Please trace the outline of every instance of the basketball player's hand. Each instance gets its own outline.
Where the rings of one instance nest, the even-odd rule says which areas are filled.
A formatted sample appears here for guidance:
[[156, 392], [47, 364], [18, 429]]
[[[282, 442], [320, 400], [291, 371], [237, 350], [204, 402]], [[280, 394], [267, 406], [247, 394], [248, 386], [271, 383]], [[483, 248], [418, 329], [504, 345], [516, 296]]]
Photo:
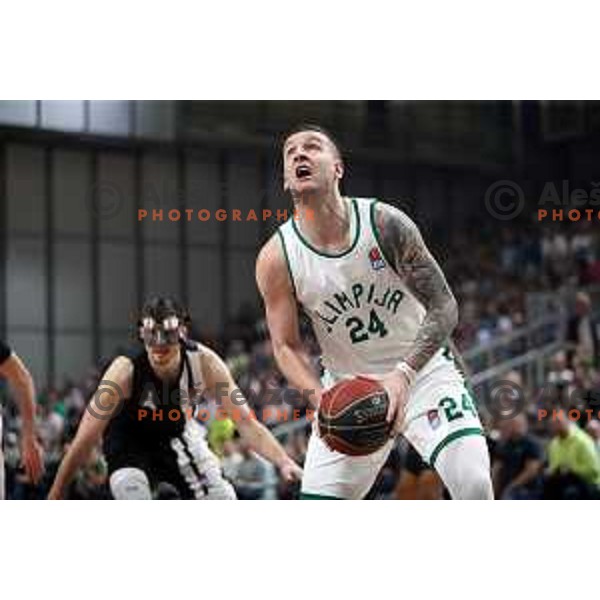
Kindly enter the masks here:
[[389, 399], [389, 404], [386, 418], [386, 422], [391, 423], [390, 437], [396, 437], [402, 430], [406, 413], [406, 406], [408, 401], [410, 384], [407, 377], [397, 369], [382, 378], [380, 382], [387, 392]]
[[61, 491], [53, 485], [48, 494], [47, 499], [50, 500], [59, 500], [63, 499], [63, 495]]
[[282, 478], [285, 482], [290, 483], [297, 482], [301, 481], [303, 472], [301, 468], [291, 459], [286, 459], [283, 463], [279, 465], [279, 470]]
[[33, 433], [23, 435], [21, 439], [21, 462], [28, 478], [33, 484], [39, 483], [44, 471], [44, 452]]

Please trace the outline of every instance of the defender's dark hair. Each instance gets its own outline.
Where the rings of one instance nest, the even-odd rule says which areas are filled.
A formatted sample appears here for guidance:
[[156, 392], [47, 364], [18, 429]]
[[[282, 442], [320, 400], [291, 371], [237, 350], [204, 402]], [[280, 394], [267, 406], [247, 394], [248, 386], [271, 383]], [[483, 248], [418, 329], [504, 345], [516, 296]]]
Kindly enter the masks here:
[[154, 319], [157, 323], [161, 323], [165, 319], [172, 316], [177, 316], [182, 324], [189, 329], [191, 322], [191, 318], [187, 310], [180, 305], [174, 298], [166, 296], [156, 295], [152, 295], [146, 299], [139, 315], [138, 326], [141, 325], [142, 318], [149, 317]]
[[343, 158], [341, 146], [337, 139], [331, 132], [317, 124], [307, 123], [300, 123], [295, 126], [286, 132], [282, 138], [281, 147], [283, 148], [288, 138], [297, 133], [309, 131], [316, 132], [321, 134], [328, 138], [336, 150], [339, 158], [343, 160]]

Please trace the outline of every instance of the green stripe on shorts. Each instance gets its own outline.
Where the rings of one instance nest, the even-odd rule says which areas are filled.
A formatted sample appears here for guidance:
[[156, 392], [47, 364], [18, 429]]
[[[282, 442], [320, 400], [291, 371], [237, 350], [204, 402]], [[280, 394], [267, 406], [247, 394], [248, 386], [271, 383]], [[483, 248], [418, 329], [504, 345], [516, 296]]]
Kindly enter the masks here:
[[299, 498], [301, 500], [343, 500], [340, 498], [333, 496], [326, 495], [301, 492]]
[[459, 438], [470, 435], [485, 435], [482, 429], [478, 427], [473, 427], [471, 428], [465, 428], [453, 432], [444, 438], [435, 448], [432, 453], [428, 462], [433, 467], [436, 459], [442, 450], [450, 443]]

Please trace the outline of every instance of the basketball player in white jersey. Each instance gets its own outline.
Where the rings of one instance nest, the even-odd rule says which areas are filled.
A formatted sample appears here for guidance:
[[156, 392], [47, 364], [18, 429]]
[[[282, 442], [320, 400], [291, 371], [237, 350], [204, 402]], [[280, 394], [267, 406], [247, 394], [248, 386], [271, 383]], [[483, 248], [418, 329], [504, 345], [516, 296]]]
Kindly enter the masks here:
[[[36, 409], [35, 396], [35, 389], [33, 379], [29, 371], [21, 359], [10, 347], [0, 340], [0, 377], [8, 382], [12, 389], [18, 404], [21, 421], [20, 446], [22, 465], [28, 478], [33, 484], [37, 484], [41, 479], [44, 469], [43, 451], [36, 438], [35, 427], [35, 413]], [[5, 498], [4, 461], [1, 444], [2, 440], [2, 416], [0, 412], [0, 500]]]
[[299, 480], [302, 472], [269, 431], [251, 414], [246, 402], [222, 359], [206, 346], [188, 339], [189, 319], [186, 312], [171, 298], [158, 296], [150, 299], [142, 308], [138, 334], [143, 345], [116, 358], [105, 373], [99, 387], [82, 419], [76, 435], [59, 468], [49, 495], [49, 499], [60, 499], [79, 468], [84, 464], [93, 448], [103, 438], [105, 455], [108, 465], [110, 490], [115, 499], [150, 499], [162, 483], [172, 486], [182, 499], [236, 499], [233, 487], [223, 476], [218, 460], [206, 443], [199, 424], [193, 417], [195, 402], [208, 390], [222, 405], [222, 418], [231, 414], [241, 435], [257, 453], [277, 466], [285, 481]]
[[[323, 391], [342, 379], [366, 374], [381, 381], [391, 398], [387, 419], [393, 423], [392, 438], [382, 449], [365, 457], [351, 457], [329, 449], [318, 435], [311, 435], [302, 482], [302, 498], [360, 499], [366, 495], [391, 449], [396, 435], [403, 434], [427, 463], [436, 470], [454, 499], [493, 499], [489, 467], [489, 456], [480, 421], [464, 379], [447, 344], [458, 317], [457, 304], [439, 266], [426, 247], [416, 226], [404, 212], [373, 199], [343, 198], [338, 187], [345, 170], [338, 146], [327, 132], [316, 126], [301, 126], [288, 135], [283, 144], [284, 186], [290, 193], [299, 217], [286, 222], [260, 251], [256, 268], [257, 282], [265, 303], [266, 317], [278, 366], [291, 384], [304, 392], [317, 408]], [[298, 327], [297, 304], [301, 305], [311, 321], [321, 349], [324, 374], [319, 381], [303, 349]]]

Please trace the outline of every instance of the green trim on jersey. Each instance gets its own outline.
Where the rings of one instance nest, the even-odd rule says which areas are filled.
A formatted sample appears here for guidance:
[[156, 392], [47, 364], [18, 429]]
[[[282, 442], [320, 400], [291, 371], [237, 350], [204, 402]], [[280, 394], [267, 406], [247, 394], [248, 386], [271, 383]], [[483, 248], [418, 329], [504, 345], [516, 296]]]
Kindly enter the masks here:
[[277, 230], [281, 243], [282, 248], [291, 282], [294, 295], [297, 300], [297, 292], [289, 258], [285, 241], [284, 236], [279, 228]]
[[337, 497], [333, 496], [318, 494], [311, 493], [301, 492], [299, 498], [301, 500], [342, 500], [342, 498]]
[[316, 248], [309, 243], [309, 241], [304, 238], [297, 225], [295, 219], [291, 219], [293, 228], [301, 242], [309, 249], [319, 255], [328, 258], [340, 258], [350, 253], [357, 245], [360, 235], [360, 217], [356, 199], [352, 198], [351, 201], [354, 208], [356, 226], [355, 237], [350, 247], [342, 252], [337, 254], [330, 254]]
[[430, 466], [434, 467], [435, 462], [441, 451], [450, 443], [465, 436], [472, 435], [485, 435], [483, 430], [478, 427], [472, 427], [458, 430], [451, 433], [438, 444], [432, 453], [428, 461]]
[[398, 273], [394, 263], [386, 253], [381, 237], [376, 225], [375, 214], [375, 209], [377, 204], [380, 203], [377, 199], [374, 199], [371, 204], [370, 209], [370, 220], [371, 224], [372, 232], [375, 238], [380, 251], [391, 268], [397, 275]]

